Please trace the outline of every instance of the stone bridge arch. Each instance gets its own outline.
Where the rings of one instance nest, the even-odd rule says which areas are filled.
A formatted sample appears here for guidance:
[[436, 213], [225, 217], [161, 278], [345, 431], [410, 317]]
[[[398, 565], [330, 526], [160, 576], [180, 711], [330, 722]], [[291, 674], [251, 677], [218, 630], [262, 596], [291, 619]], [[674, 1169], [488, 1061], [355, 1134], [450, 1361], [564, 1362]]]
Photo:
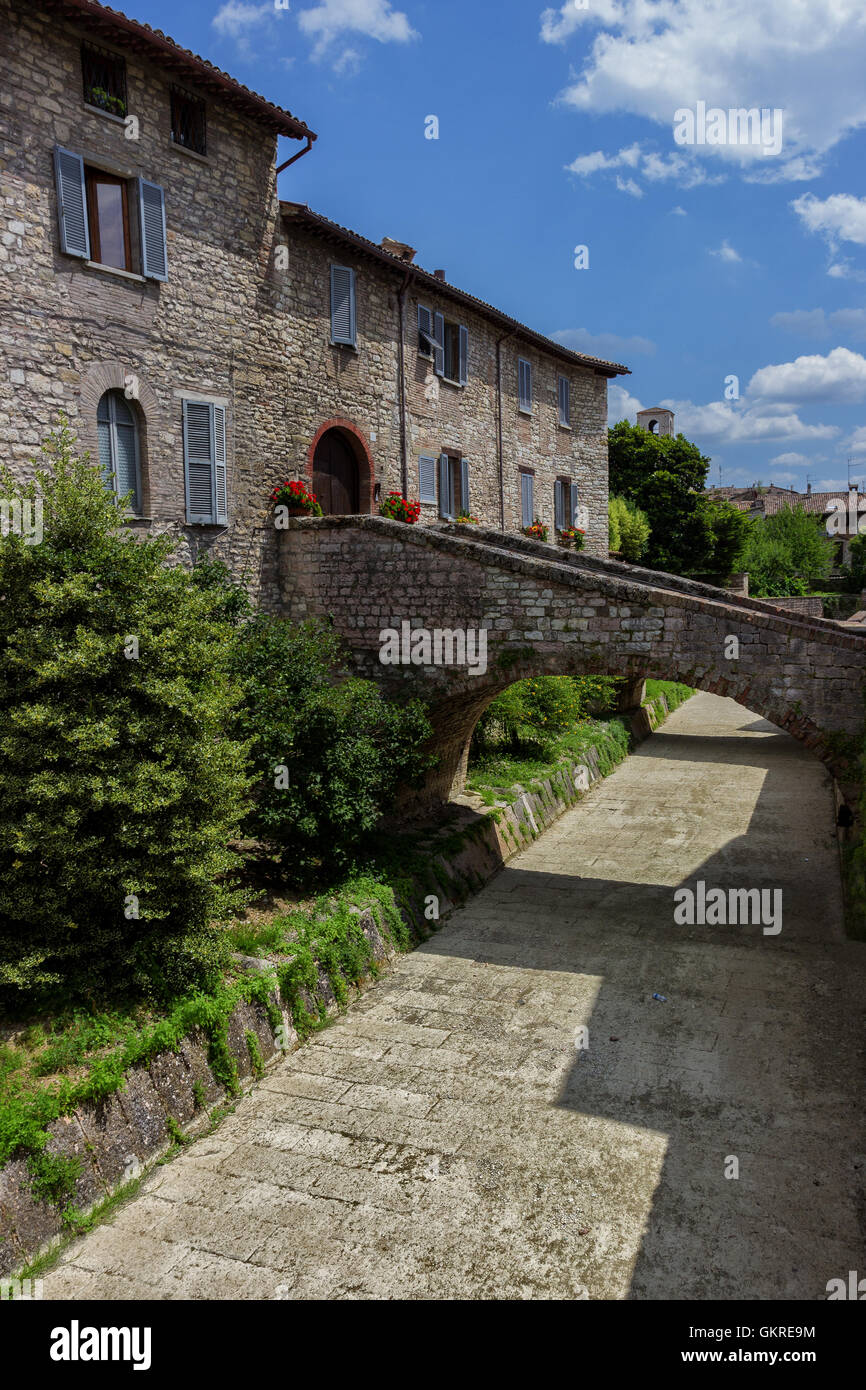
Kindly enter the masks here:
[[[441, 803], [462, 787], [472, 729], [489, 702], [516, 679], [539, 674], [580, 675], [591, 673], [674, 680], [732, 698], [805, 743], [828, 765], [854, 808], [858, 758], [863, 732], [866, 635], [835, 622], [789, 614], [764, 601], [732, 597], [722, 589], [616, 562], [591, 559], [518, 536], [462, 525], [409, 526], [380, 517], [332, 517], [294, 520], [279, 536], [282, 609], [290, 617], [330, 616], [350, 647], [358, 672], [376, 681], [392, 695], [421, 698], [429, 704], [439, 762], [420, 795], [422, 800]], [[449, 647], [443, 638], [440, 664], [415, 664], [410, 657], [418, 628], [430, 633], [487, 632], [484, 670], [475, 650], [475, 669], [447, 662]], [[408, 661], [382, 665], [382, 632], [395, 632]]]

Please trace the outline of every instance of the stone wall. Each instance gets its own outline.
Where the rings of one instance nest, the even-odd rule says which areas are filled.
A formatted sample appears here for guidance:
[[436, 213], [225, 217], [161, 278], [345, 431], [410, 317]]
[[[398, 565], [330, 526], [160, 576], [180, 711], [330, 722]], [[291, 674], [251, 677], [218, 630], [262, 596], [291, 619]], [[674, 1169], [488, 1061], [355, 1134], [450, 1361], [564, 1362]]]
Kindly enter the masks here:
[[811, 617], [822, 618], [823, 608], [822, 598], [815, 596], [787, 596], [783, 598], [775, 598], [768, 600], [774, 607], [786, 611]]

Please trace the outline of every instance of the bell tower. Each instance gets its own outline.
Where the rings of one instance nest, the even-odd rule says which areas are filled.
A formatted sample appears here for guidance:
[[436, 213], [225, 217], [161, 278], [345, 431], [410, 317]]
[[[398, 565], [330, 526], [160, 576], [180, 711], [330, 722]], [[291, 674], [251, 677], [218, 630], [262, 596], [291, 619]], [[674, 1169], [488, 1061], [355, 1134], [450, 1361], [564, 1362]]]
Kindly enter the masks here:
[[671, 410], [661, 407], [655, 407], [637, 411], [636, 422], [637, 426], [642, 428], [651, 433], [673, 437], [675, 433], [674, 428], [674, 414]]

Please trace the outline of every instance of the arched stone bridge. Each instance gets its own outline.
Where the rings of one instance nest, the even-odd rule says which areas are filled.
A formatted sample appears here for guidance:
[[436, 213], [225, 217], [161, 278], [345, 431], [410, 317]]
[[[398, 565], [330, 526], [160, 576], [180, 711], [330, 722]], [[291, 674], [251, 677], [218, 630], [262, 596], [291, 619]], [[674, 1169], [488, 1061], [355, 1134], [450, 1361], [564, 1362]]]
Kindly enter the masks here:
[[[282, 611], [294, 619], [330, 615], [353, 653], [359, 671], [390, 691], [421, 698], [429, 703], [440, 764], [423, 789], [422, 799], [439, 802], [462, 788], [471, 731], [487, 704], [513, 681], [530, 675], [603, 673], [618, 676], [675, 680], [734, 699], [804, 742], [830, 767], [852, 804], [863, 728], [866, 636], [840, 623], [786, 613], [761, 600], [738, 598], [714, 587], [612, 561], [595, 560], [536, 541], [468, 525], [411, 526], [380, 517], [350, 516], [292, 520], [279, 536]], [[387, 628], [400, 632], [403, 623], [430, 631], [487, 629], [486, 669], [471, 675], [466, 665], [382, 665], [380, 633]]]

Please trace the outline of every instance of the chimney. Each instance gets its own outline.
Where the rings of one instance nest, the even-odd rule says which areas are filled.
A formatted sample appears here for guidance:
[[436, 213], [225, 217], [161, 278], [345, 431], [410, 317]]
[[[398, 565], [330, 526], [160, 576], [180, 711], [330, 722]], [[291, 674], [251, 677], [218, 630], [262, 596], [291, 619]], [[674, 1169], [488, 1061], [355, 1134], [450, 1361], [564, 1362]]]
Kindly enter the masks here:
[[435, 278], [441, 281], [445, 281], [445, 269], [435, 269], [433, 273]]
[[382, 238], [380, 245], [386, 251], [408, 264], [412, 262], [417, 251], [409, 245], [386, 236]]

